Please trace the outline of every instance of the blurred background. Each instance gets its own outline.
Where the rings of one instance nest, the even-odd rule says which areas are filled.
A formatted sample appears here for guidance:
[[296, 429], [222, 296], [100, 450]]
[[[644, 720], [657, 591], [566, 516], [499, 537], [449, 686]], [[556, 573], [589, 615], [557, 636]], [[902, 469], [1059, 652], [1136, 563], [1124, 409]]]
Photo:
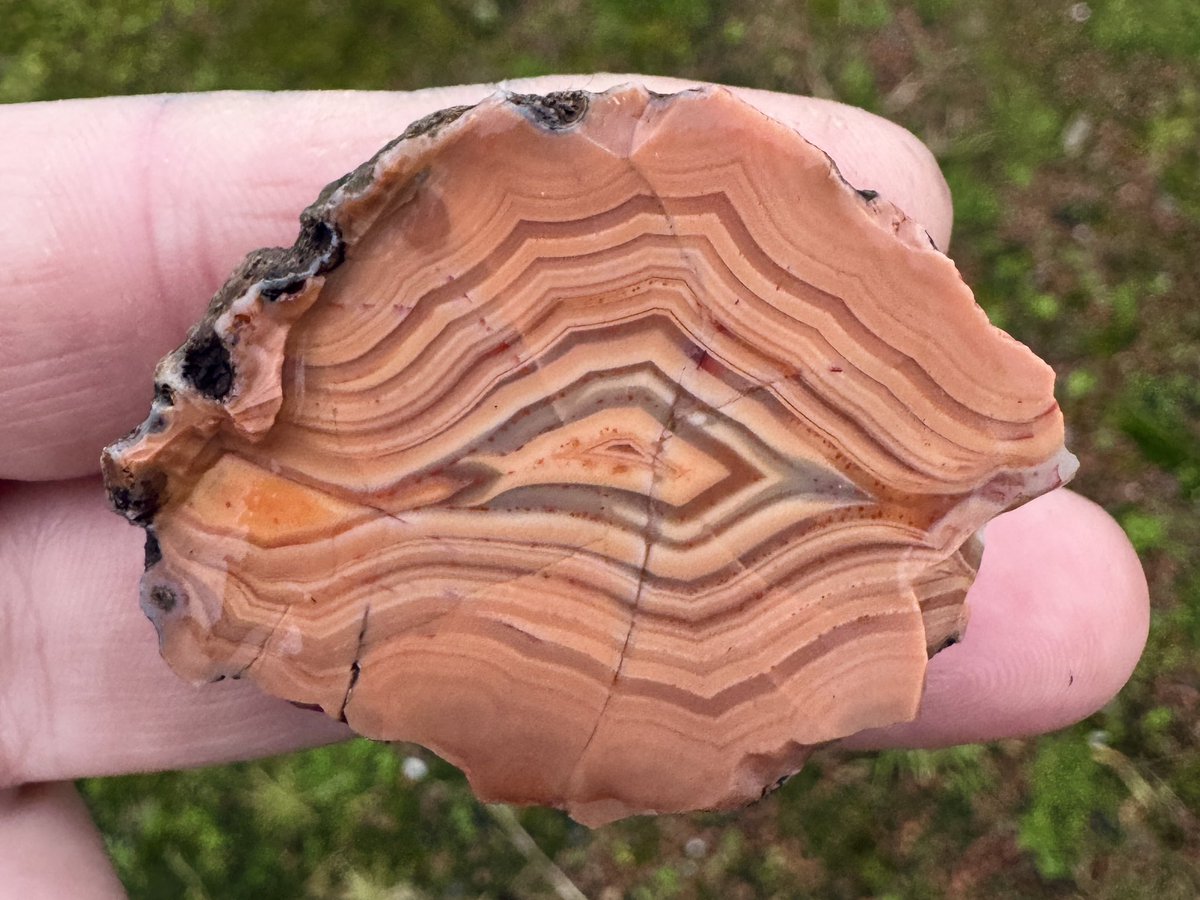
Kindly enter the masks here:
[[1155, 606], [1149, 645], [1131, 684], [1107, 708], [1074, 728], [1038, 739], [930, 752], [822, 755], [781, 790], [744, 813], [633, 820], [590, 833], [554, 811], [481, 807], [456, 771], [418, 748], [392, 748], [363, 741], [270, 761], [200, 771], [120, 778], [81, 784], [123, 878], [134, 898], [505, 898], [1012, 897], [1200, 897], [1200, 133], [1200, 4], [1194, 0], [917, 0], [454, 0], [438, 4], [419, 0], [0, 0], [0, 100], [12, 102], [113, 94], [224, 89], [411, 88], [566, 71], [643, 71], [823, 96], [866, 107], [911, 129], [933, 149], [952, 187], [957, 218], [951, 254], [992, 319], [1056, 366], [1071, 446], [1083, 463], [1074, 487], [1103, 504], [1123, 525], [1144, 560]]

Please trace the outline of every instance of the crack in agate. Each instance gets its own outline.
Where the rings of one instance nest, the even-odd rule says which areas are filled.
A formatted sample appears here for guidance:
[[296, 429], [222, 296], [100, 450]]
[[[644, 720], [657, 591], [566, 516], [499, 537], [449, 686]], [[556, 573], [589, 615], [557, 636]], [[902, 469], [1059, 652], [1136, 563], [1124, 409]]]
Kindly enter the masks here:
[[634, 813], [730, 807], [756, 799], [799, 768], [813, 747], [863, 729], [911, 719], [918, 711], [927, 657], [960, 635], [979, 552], [973, 536], [992, 515], [1063, 483], [1073, 471], [1047, 366], [987, 322], [953, 267], [916, 224], [874, 191], [855, 192], [820, 149], [718, 88], [665, 96], [629, 86], [602, 94], [494, 98], [425, 119], [319, 196], [294, 248], [254, 253], [222, 289], [183, 347], [160, 363], [150, 418], [104, 456], [112, 504], [148, 532], [143, 599], [171, 666], [192, 681], [243, 672], [271, 693], [323, 710], [371, 738], [419, 741], [461, 767], [484, 799], [552, 804], [593, 825]]
[[351, 699], [354, 688], [361, 674], [361, 659], [366, 641], [367, 630], [371, 607], [369, 600], [365, 606], [354, 653], [354, 657], [350, 667], [347, 686], [338, 713], [337, 718], [342, 721], [346, 721], [346, 709]]

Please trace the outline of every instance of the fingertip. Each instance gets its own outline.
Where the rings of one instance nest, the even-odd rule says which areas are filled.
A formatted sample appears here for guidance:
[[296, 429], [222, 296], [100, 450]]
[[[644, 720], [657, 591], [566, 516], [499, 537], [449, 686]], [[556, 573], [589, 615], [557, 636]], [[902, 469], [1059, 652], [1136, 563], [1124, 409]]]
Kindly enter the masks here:
[[[1106, 678], [1097, 681], [1098, 692], [1103, 698], [1100, 705], [1113, 697], [1129, 680], [1142, 654], [1148, 638], [1151, 612], [1148, 584], [1140, 559], [1124, 530], [1099, 504], [1071, 491], [1061, 490], [1052, 495], [1064, 515], [1075, 515], [1079, 520], [1083, 537], [1089, 537], [1093, 545], [1089, 548], [1081, 540], [1071, 544], [1080, 565], [1089, 565], [1094, 558], [1100, 560], [1100, 569], [1096, 574], [1098, 580], [1108, 579], [1108, 610], [1112, 621], [1097, 631], [1096, 637], [1109, 664], [1105, 667]], [[1059, 511], [1052, 504], [1047, 506], [1043, 514], [1049, 517]]]
[[[1022, 622], [1027, 622], [1072, 667], [1063, 701], [1029, 721], [1035, 731], [1067, 726], [1094, 713], [1115, 696], [1131, 677], [1147, 641], [1150, 615], [1148, 587], [1141, 563], [1129, 540], [1115, 520], [1101, 506], [1069, 490], [1058, 490], [998, 520], [989, 532], [989, 540], [999, 542], [982, 598], [986, 622], [991, 622], [998, 648], [1019, 646]], [[1046, 671], [1033, 669], [1032, 676], [1047, 675]]]
[[1149, 621], [1149, 599], [1145, 577], [1135, 551], [1116, 522], [1096, 504], [1068, 491], [1058, 490], [996, 519], [988, 526], [986, 550], [979, 575], [969, 595], [972, 617], [963, 641], [935, 657], [928, 667], [926, 692], [918, 718], [913, 722], [863, 733], [845, 742], [850, 748], [935, 747], [1041, 733], [1068, 726], [1096, 712], [1116, 695], [1132, 674], [1147, 640]]

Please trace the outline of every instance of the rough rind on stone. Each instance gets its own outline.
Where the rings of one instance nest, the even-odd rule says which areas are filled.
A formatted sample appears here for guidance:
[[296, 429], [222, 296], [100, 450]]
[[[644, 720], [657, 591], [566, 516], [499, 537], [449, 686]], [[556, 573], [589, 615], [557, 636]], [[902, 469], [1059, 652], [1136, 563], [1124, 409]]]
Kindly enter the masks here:
[[[915, 716], [926, 657], [958, 640], [966, 623], [965, 598], [982, 552], [972, 533], [992, 515], [1066, 481], [1074, 470], [1044, 364], [990, 325], [925, 232], [874, 190], [848, 186], [829, 157], [721, 89], [703, 88], [673, 96], [620, 87], [604, 94], [501, 95], [423, 118], [357, 170], [328, 186], [304, 213], [295, 246], [255, 251], [220, 290], [184, 344], [158, 364], [151, 414], [139, 428], [104, 452], [104, 471], [113, 508], [148, 531], [142, 602], [171, 665], [192, 681], [250, 674], [269, 691], [344, 719], [370, 738], [420, 740], [462, 767], [484, 798], [558, 805], [591, 824], [638, 812], [730, 807], [752, 800], [799, 768], [815, 744]], [[766, 188], [759, 191], [765, 213], [730, 201], [725, 192], [754, 196], [754, 175], [715, 168], [696, 197], [667, 188], [612, 188], [618, 212], [582, 230], [581, 277], [601, 278], [588, 253], [614, 256], [603, 229], [624, 228], [645, 269], [596, 290], [635, 324], [611, 327], [612, 359], [598, 352], [596, 386], [566, 390], [628, 393], [628, 407], [593, 426], [573, 393], [554, 394], [552, 374], [573, 351], [529, 348], [494, 335], [511, 326], [499, 313], [453, 347], [482, 367], [509, 353], [530, 394], [556, 410], [557, 423], [499, 454], [465, 437], [439, 437], [457, 455], [405, 476], [357, 475], [339, 486], [313, 473], [336, 471], [279, 443], [280, 416], [302, 441], [315, 420], [303, 407], [310, 362], [303, 342], [339, 336], [338, 302], [377, 303], [386, 297], [345, 298], [346, 270], [366, 271], [377, 254], [375, 232], [412, 213], [410, 256], [447, 246], [437, 202], [463, 203], [453, 179], [494, 178], [503, 159], [472, 159], [470, 140], [552, 153], [563, 139], [620, 182], [623, 148], [642, 127], [666, 157], [694, 137], [710, 126], [716, 142], [748, 141], [746, 154], [793, 154], [797, 169], [767, 187], [826, 203], [854, 233], [827, 235], [829, 246], [891, 247], [898, 276], [925, 282], [960, 316], [950, 332], [972, 333], [1035, 408], [1024, 425], [1001, 425], [948, 391], [947, 408], [962, 409], [963, 461], [945, 461], [945, 483], [907, 513], [898, 504], [933, 477], [915, 459], [887, 464], [908, 481], [888, 483], [863, 460], [903, 439], [871, 422], [885, 411], [866, 402], [860, 418], [788, 406], [799, 399], [848, 402], [841, 378], [893, 379], [889, 390], [920, 397], [933, 376], [866, 327], [859, 357], [770, 363], [740, 335], [726, 295], [693, 295], [701, 265], [733, 266], [752, 281], [760, 265], [790, 279], [792, 265], [829, 266], [820, 260], [747, 259], [758, 247], [690, 229], [706, 219], [771, 229]], [[703, 514], [690, 526], [672, 513], [736, 480], [811, 486], [833, 506], [821, 516], [782, 493], [753, 515], [793, 508], [829, 546], [829, 576], [806, 575], [826, 593], [801, 602], [782, 559], [812, 537], [788, 527], [728, 554]], [[721, 602], [766, 610], [759, 638], [769, 647], [796, 628], [800, 648], [733, 679], [717, 657], [670, 662], [693, 639], [699, 653], [712, 636], [653, 631], [645, 616], [686, 601], [698, 609]], [[531, 295], [529, 310], [581, 309], [559, 344], [605, 333], [567, 287], [561, 300]], [[387, 281], [376, 291], [396, 291], [396, 332], [457, 300], [407, 296]], [[838, 704], [827, 708], [803, 684], [852, 652]], [[877, 612], [822, 612], [830, 624], [806, 637], [794, 617], [826, 599], [851, 610], [877, 596]], [[597, 621], [540, 619], [531, 597], [570, 608], [594, 590]], [[902, 542], [886, 564], [870, 562], [839, 532], [853, 526], [865, 543]], [[555, 453], [556, 477], [582, 479], [570, 488], [527, 482], [531, 469]], [[428, 427], [411, 418], [381, 437], [380, 460], [407, 453], [394, 436]], [[974, 383], [993, 374], [964, 372], [962, 391], [975, 404], [1006, 404]], [[333, 391], [332, 425], [350, 447], [368, 420], [338, 425], [338, 405], [354, 399]], [[921, 348], [928, 335], [906, 333], [919, 312], [893, 320], [894, 341]], [[515, 654], [503, 676], [469, 641]], [[779, 315], [772, 304], [747, 294], [744, 316]], [[404, 396], [440, 395], [430, 382], [399, 387]], [[446, 376], [467, 384], [470, 372], [446, 356]], [[546, 502], [544, 529], [518, 504]], [[425, 647], [440, 648], [426, 671], [410, 669]], [[631, 184], [660, 162], [627, 162]], [[548, 248], [564, 241], [552, 217], [543, 223]], [[687, 172], [667, 167], [652, 177], [679, 185]], [[635, 524], [624, 538], [605, 501]], [[443, 172], [449, 158], [485, 171]], [[668, 535], [692, 529], [695, 552]], [[334, 624], [323, 625], [313, 609], [328, 603]], [[813, 424], [819, 414], [842, 430], [836, 435]], [[897, 359], [891, 370], [871, 358], [877, 351]], [[997, 460], [990, 468], [969, 461], [990, 451]], [[924, 413], [950, 423], [954, 414], [928, 407]], [[536, 236], [511, 251], [535, 254]], [[389, 572], [406, 573], [400, 586], [388, 587]], [[759, 700], [736, 700], [753, 683]], [[680, 375], [662, 373], [676, 353]], [[657, 639], [663, 661], [644, 656]], [[762, 704], [758, 726], [745, 703]], [[611, 189], [602, 178], [586, 196]], [[681, 688], [672, 677], [710, 686]], [[643, 288], [659, 300], [631, 300]], [[498, 610], [472, 614], [464, 603]]]

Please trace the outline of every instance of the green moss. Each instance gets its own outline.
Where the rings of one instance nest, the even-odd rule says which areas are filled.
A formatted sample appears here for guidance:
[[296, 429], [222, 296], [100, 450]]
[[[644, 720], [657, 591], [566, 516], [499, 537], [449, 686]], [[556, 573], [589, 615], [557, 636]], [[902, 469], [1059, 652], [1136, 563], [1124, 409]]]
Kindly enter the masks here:
[[893, 19], [892, 4], [887, 0], [808, 0], [806, 6], [815, 26], [822, 29], [841, 30], [848, 32], [870, 32], [885, 28]]
[[1120, 396], [1116, 416], [1122, 430], [1137, 446], [1146, 461], [1162, 468], [1176, 477], [1182, 490], [1189, 496], [1200, 495], [1200, 433], [1197, 429], [1197, 412], [1200, 408], [1200, 382], [1186, 376], [1166, 379], [1141, 376], [1132, 379]]
[[1077, 731], [1040, 739], [1030, 775], [1030, 807], [1019, 822], [1019, 845], [1031, 853], [1039, 872], [1047, 878], [1068, 878], [1077, 866], [1119, 835], [1116, 815], [1117, 805], [1122, 793], [1121, 787], [1110, 772], [1097, 764], [1085, 739]]
[[1072, 400], [1079, 400], [1094, 392], [1098, 385], [1098, 380], [1095, 374], [1085, 369], [1075, 369], [1068, 374], [1063, 389], [1066, 397]]
[[[972, 233], [994, 228], [1001, 218], [1002, 205], [996, 189], [982, 180], [973, 165], [949, 162], [942, 167], [953, 198], [956, 229], [961, 233], [965, 229]], [[964, 156], [970, 155], [960, 147], [959, 152]]]
[[927, 24], [933, 24], [945, 19], [952, 10], [959, 4], [959, 0], [917, 0], [915, 7], [923, 22]]
[[870, 109], [877, 107], [877, 101], [873, 71], [864, 58], [856, 56], [850, 56], [841, 67], [838, 74], [839, 99], [844, 102]]
[[1139, 553], [1157, 549], [1162, 546], [1165, 536], [1165, 525], [1161, 518], [1135, 510], [1128, 512], [1121, 517], [1120, 522], [1131, 542]]
[[1105, 0], [1091, 4], [1095, 12], [1088, 23], [1088, 31], [1098, 44], [1108, 50], [1125, 55], [1137, 53], [1151, 53], [1168, 57], [1194, 61], [1200, 58], [1200, 7], [1191, 0], [1163, 0], [1151, 4], [1143, 0]]

